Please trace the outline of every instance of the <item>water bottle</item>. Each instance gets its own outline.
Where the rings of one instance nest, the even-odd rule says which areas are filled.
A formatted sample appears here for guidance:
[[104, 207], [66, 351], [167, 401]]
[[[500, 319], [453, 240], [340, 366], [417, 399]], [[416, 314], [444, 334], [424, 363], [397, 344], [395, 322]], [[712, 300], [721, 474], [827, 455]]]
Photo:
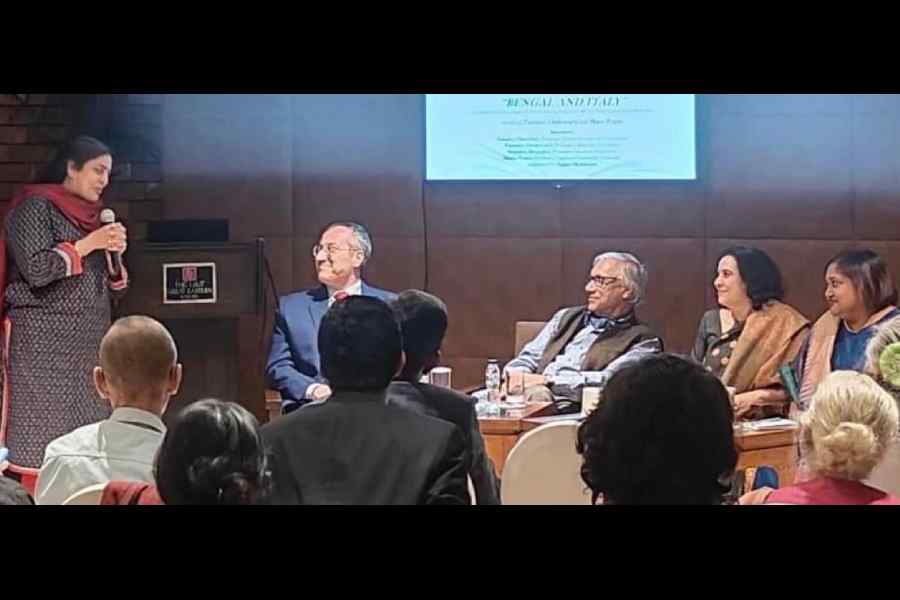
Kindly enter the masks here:
[[485, 416], [499, 416], [500, 412], [500, 390], [501, 374], [499, 364], [496, 359], [489, 359], [485, 373], [486, 402]]

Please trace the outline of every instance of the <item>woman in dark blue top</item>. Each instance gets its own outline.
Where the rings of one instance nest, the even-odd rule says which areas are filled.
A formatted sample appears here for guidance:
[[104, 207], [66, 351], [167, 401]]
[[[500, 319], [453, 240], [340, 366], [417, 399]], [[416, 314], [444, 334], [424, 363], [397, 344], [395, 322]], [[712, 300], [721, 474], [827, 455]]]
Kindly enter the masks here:
[[836, 370], [849, 370], [862, 371], [865, 364], [865, 347], [875, 332], [875, 326], [900, 314], [897, 308], [898, 290], [884, 260], [871, 249], [844, 251], [829, 261], [825, 271], [827, 312], [821, 316], [814, 326], [807, 345], [801, 352], [797, 366], [800, 384], [800, 410], [807, 408], [809, 399], [820, 381], [829, 373]]

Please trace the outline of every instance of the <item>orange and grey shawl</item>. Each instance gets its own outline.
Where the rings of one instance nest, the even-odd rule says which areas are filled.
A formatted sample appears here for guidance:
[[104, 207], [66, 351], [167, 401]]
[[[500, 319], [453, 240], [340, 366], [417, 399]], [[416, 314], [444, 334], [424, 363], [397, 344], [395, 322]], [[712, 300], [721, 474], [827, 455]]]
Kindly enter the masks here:
[[735, 388], [735, 394], [781, 385], [779, 370], [782, 366], [795, 358], [806, 339], [806, 335], [809, 329], [809, 321], [795, 309], [779, 301], [773, 300], [750, 313], [731, 356], [730, 360], [721, 377], [724, 385]]

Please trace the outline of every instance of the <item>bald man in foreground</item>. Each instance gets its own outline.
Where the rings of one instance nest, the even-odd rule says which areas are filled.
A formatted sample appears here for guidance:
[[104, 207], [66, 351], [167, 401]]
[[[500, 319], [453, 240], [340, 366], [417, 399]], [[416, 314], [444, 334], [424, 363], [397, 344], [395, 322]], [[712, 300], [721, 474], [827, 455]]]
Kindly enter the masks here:
[[51, 442], [46, 449], [36, 488], [36, 502], [40, 505], [61, 504], [73, 494], [89, 486], [114, 480], [154, 482], [153, 473], [154, 458], [165, 434], [165, 427], [161, 419], [171, 396], [177, 393], [182, 377], [182, 367], [177, 361], [177, 350], [173, 338], [163, 325], [151, 318], [143, 316], [131, 316], [116, 320], [101, 342], [99, 356], [100, 365], [94, 368], [93, 378], [100, 396], [109, 402], [113, 410], [109, 419], [82, 427]]

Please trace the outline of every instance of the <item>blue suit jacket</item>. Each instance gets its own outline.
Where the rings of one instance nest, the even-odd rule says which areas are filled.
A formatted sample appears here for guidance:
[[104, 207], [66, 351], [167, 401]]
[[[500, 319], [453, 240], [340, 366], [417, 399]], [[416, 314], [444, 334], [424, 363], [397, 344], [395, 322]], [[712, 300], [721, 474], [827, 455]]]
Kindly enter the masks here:
[[[313, 289], [290, 294], [281, 298], [279, 304], [280, 310], [275, 319], [271, 348], [266, 367], [266, 377], [268, 386], [279, 391], [282, 396], [282, 412], [288, 412], [308, 402], [305, 398], [306, 389], [313, 383], [326, 383], [320, 373], [319, 355], [317, 341], [320, 323], [328, 308], [328, 293], [325, 285]], [[396, 297], [394, 293], [372, 287], [362, 282], [361, 295], [374, 297], [387, 301]]]

